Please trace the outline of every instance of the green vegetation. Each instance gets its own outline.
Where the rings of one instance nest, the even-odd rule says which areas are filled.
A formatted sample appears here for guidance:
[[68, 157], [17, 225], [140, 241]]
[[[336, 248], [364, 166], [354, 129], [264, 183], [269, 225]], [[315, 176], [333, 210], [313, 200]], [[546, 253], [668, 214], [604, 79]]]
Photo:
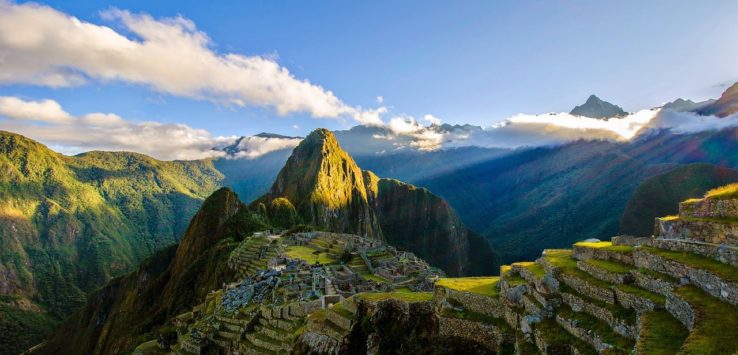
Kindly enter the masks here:
[[620, 274], [624, 274], [629, 272], [634, 268], [631, 266], [616, 262], [594, 259], [589, 259], [584, 261], [584, 263], [588, 264], [600, 269], [613, 273]]
[[458, 291], [467, 292], [478, 294], [491, 297], [496, 297], [499, 293], [498, 283], [500, 279], [499, 277], [467, 277], [463, 278], [441, 278], [436, 283], [437, 286], [443, 287]]
[[710, 164], [697, 163], [674, 168], [666, 172], [649, 178], [642, 182], [631, 196], [620, 220], [620, 234], [640, 236], [651, 236], [654, 232], [654, 220], [659, 217], [671, 215], [668, 221], [677, 214], [680, 202], [690, 204], [702, 200], [696, 197], [703, 197], [708, 190], [738, 181], [738, 170], [718, 166]]
[[632, 285], [626, 284], [620, 284], [613, 286], [621, 291], [643, 298], [649, 300], [658, 305], [665, 305], [665, 298], [663, 295], [657, 294], [641, 288]]
[[582, 354], [592, 355], [597, 354], [596, 350], [589, 344], [572, 335], [563, 328], [553, 319], [546, 319], [534, 325], [535, 329], [543, 338], [549, 346], [555, 345], [560, 346], [571, 346], [577, 349]]
[[706, 198], [719, 199], [730, 199], [738, 197], [738, 184], [731, 184], [723, 186], [708, 191], [705, 195]]
[[318, 262], [322, 264], [330, 264], [335, 261], [330, 257], [328, 253], [324, 252], [320, 252], [312, 248], [303, 246], [289, 246], [285, 251], [286, 255], [291, 258], [302, 259], [311, 264]]
[[618, 334], [613, 331], [609, 324], [590, 315], [582, 312], [575, 312], [565, 305], [562, 305], [559, 309], [558, 315], [568, 320], [574, 320], [579, 328], [592, 332], [599, 336], [603, 341], [614, 346], [615, 348], [628, 353], [633, 347], [633, 341]]
[[599, 242], [578, 242], [573, 244], [578, 247], [590, 248], [601, 249], [614, 252], [628, 254], [632, 253], [633, 247], [628, 245], [613, 245], [611, 241], [603, 241]]
[[695, 268], [702, 269], [710, 272], [727, 281], [738, 282], [738, 269], [729, 265], [710, 258], [695, 254], [683, 252], [672, 251], [650, 247], [642, 247], [647, 251], [652, 254]]
[[546, 272], [544, 268], [540, 265], [534, 262], [517, 262], [512, 264], [512, 266], [518, 266], [523, 267], [533, 274], [535, 278], [540, 280], [544, 277]]
[[694, 326], [680, 350], [681, 353], [694, 354], [733, 354], [738, 348], [738, 338], [733, 330], [738, 329], [738, 309], [734, 306], [720, 301], [712, 297], [693, 285], [686, 285], [675, 290], [676, 295], [687, 301], [696, 313]]
[[386, 292], [382, 293], [370, 292], [356, 294], [354, 297], [365, 300], [377, 302], [389, 299], [396, 299], [408, 302], [421, 302], [428, 301], [432, 300], [432, 293], [428, 292]]
[[689, 332], [679, 321], [666, 311], [657, 311], [644, 313], [641, 317], [641, 332], [636, 347], [637, 353], [642, 354], [667, 355], [676, 354], [689, 334]]
[[457, 311], [453, 309], [449, 308], [445, 308], [441, 315], [444, 317], [461, 319], [473, 321], [493, 325], [499, 328], [501, 333], [512, 333], [513, 331], [511, 327], [503, 319], [490, 316], [466, 310], [461, 311]]
[[616, 318], [624, 321], [630, 324], [635, 324], [636, 320], [636, 310], [628, 309], [616, 304], [611, 304], [582, 294], [563, 283], [559, 285], [561, 293], [567, 293], [582, 299], [586, 302], [607, 310]]
[[47, 315], [31, 311], [22, 310], [14, 306], [0, 303], [0, 344], [0, 353], [14, 354], [18, 354], [39, 343], [50, 333], [58, 321], [52, 319]]
[[366, 274], [361, 274], [361, 275], [364, 279], [374, 281], [380, 283], [389, 283], [389, 281], [380, 276], [369, 273], [364, 273]]

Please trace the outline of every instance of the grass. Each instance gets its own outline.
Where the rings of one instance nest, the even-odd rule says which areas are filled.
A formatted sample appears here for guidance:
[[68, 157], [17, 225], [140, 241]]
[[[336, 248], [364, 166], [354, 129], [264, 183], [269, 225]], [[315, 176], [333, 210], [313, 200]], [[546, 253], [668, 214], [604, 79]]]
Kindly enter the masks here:
[[336, 303], [331, 306], [331, 310], [339, 315], [344, 318], [351, 319], [353, 318], [353, 314], [342, 306], [340, 303]]
[[335, 261], [325, 252], [321, 252], [316, 254], [316, 250], [308, 247], [302, 246], [291, 246], [286, 249], [285, 253], [288, 257], [293, 258], [300, 259], [304, 260], [310, 264], [314, 264], [316, 261], [322, 264], [330, 264]]
[[528, 283], [529, 282], [520, 276], [516, 275], [514, 276], [506, 276], [504, 279], [508, 284], [511, 287], [519, 286], [520, 285], [524, 285]]
[[659, 217], [658, 219], [662, 221], [671, 221], [678, 220], [680, 217], [676, 215], [668, 215], [670, 216]]
[[648, 276], [662, 281], [667, 282], [674, 284], [680, 283], [678, 279], [668, 275], [648, 269], [642, 268], [638, 268], [637, 271]]
[[374, 281], [380, 283], [390, 283], [389, 281], [379, 276], [373, 274], [367, 273], [368, 274], [363, 274], [361, 275], [364, 279]]
[[512, 264], [512, 266], [517, 266], [525, 268], [527, 270], [533, 274], [535, 278], [540, 279], [544, 277], [546, 272], [542, 266], [534, 262], [517, 262]]
[[738, 307], [720, 301], [712, 297], [693, 285], [687, 285], [675, 290], [675, 294], [687, 301], [693, 308], [696, 314], [694, 326], [679, 352], [693, 354], [734, 354], [738, 348], [738, 338], [735, 332], [738, 327]]
[[564, 329], [553, 319], [547, 319], [538, 323], [534, 326], [536, 330], [538, 330], [545, 341], [549, 345], [569, 345], [577, 349], [582, 354], [598, 354], [592, 346], [569, 333]]
[[633, 267], [619, 263], [611, 261], [600, 260], [594, 259], [589, 259], [584, 261], [585, 263], [608, 272], [619, 274], [624, 274], [630, 272], [633, 268]]
[[683, 252], [672, 251], [650, 247], [644, 247], [645, 250], [652, 254], [692, 267], [708, 271], [727, 281], [738, 282], [738, 268], [725, 264], [716, 260], [695, 254]]
[[579, 247], [601, 249], [619, 253], [623, 253], [627, 254], [632, 253], [634, 247], [627, 245], [613, 245], [611, 241], [602, 241], [598, 242], [578, 242], [573, 245]]
[[497, 285], [500, 279], [499, 277], [465, 277], [463, 278], [442, 278], [437, 281], [435, 285], [442, 287], [458, 291], [472, 293], [491, 297], [495, 297], [500, 293]]
[[734, 198], [738, 196], [738, 183], [730, 184], [714, 189], [710, 190], [705, 194], [705, 198], [723, 199], [727, 199]]
[[620, 284], [614, 286], [621, 291], [643, 298], [647, 299], [655, 303], [655, 304], [664, 305], [666, 300], [664, 296], [638, 287], [626, 284]]
[[577, 260], [572, 257], [572, 251], [564, 249], [546, 249], [543, 258], [553, 266], [560, 269], [562, 273], [576, 277], [590, 284], [603, 288], [609, 288], [610, 284], [604, 281], [600, 280], [585, 272], [578, 269], [577, 266]]
[[394, 299], [401, 300], [407, 302], [417, 302], [432, 301], [432, 293], [428, 292], [387, 292], [379, 293], [368, 292], [356, 294], [354, 297], [369, 301], [377, 302], [389, 299]]
[[619, 349], [629, 352], [633, 347], [633, 341], [618, 334], [613, 331], [609, 324], [591, 315], [581, 312], [575, 312], [566, 305], [562, 305], [559, 310], [559, 315], [568, 320], [575, 320], [578, 327], [594, 333], [600, 337], [605, 342]]
[[680, 348], [689, 334], [689, 332], [682, 324], [682, 323], [666, 311], [645, 312], [640, 318], [642, 327], [639, 340], [636, 345], [636, 351], [640, 354], [668, 355], [677, 353]]
[[607, 310], [616, 318], [624, 321], [630, 324], [635, 324], [636, 320], [636, 311], [622, 307], [623, 306], [608, 303], [582, 294], [567, 285], [562, 283], [560, 286], [560, 293], [569, 293], [585, 301], [585, 302]]

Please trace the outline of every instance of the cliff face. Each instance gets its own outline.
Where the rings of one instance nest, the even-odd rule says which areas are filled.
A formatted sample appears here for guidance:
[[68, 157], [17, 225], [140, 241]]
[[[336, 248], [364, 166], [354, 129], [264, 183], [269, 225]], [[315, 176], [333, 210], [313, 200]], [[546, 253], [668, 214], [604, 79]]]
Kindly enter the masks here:
[[286, 199], [293, 205], [304, 222], [335, 232], [345, 232], [387, 240], [390, 244], [411, 251], [451, 275], [494, 273], [497, 266], [496, 259], [488, 243], [468, 230], [445, 201], [427, 190], [390, 179], [381, 179], [369, 171], [362, 171], [348, 154], [340, 146], [332, 132], [319, 128], [306, 137], [295, 150], [278, 176], [269, 193], [254, 202], [254, 208], [260, 204], [271, 206], [275, 200]]
[[179, 246], [173, 246], [163, 250], [145, 261], [136, 272], [114, 279], [103, 288], [89, 295], [87, 304], [70, 318], [57, 330], [41, 353], [50, 354], [113, 354], [128, 351], [136, 344], [138, 339], [165, 323], [169, 319], [183, 310], [191, 308], [211, 290], [219, 288], [223, 282], [229, 281], [232, 276], [227, 270], [226, 261], [230, 252], [238, 243], [231, 238], [233, 228], [249, 233], [250, 226], [241, 224], [243, 214], [248, 213], [238, 198], [230, 189], [222, 188], [205, 200], [202, 207], [192, 220]]

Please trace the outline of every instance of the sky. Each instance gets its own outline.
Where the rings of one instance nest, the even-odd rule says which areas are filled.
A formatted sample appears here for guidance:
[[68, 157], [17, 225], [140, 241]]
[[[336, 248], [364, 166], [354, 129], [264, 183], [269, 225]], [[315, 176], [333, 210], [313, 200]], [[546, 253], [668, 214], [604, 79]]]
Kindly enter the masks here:
[[209, 154], [207, 148], [237, 136], [268, 132], [303, 136], [316, 127], [344, 129], [360, 124], [403, 126], [398, 120], [416, 125], [437, 122], [492, 126], [525, 114], [567, 112], [593, 93], [634, 113], [680, 97], [700, 100], [716, 97], [738, 78], [738, 41], [727, 40], [738, 36], [738, 1], [481, 1], [459, 2], [224, 1], [139, 1], [11, 2], [0, 0], [0, 105], [0, 128], [27, 134], [59, 150], [112, 149], [138, 150], [165, 159], [199, 158]]

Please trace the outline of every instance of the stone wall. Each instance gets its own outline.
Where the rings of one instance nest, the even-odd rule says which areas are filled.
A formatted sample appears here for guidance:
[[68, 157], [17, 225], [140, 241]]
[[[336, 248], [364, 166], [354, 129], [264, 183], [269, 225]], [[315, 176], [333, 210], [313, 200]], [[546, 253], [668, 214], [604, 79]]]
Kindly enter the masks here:
[[712, 220], [686, 220], [681, 218], [674, 220], [668, 220], [656, 219], [656, 234], [663, 238], [670, 239], [686, 239], [715, 244], [729, 244], [734, 245], [738, 244], [738, 224], [721, 222]]
[[593, 259], [606, 260], [610, 260], [620, 262], [626, 264], [633, 264], [633, 259], [631, 254], [612, 251], [602, 248], [597, 248], [583, 247], [575, 245], [573, 247], [573, 257], [579, 260]]
[[624, 320], [616, 318], [610, 311], [593, 303], [587, 302], [581, 298], [568, 293], [562, 293], [561, 295], [564, 302], [570, 306], [575, 312], [585, 312], [607, 323], [612, 327], [614, 331], [628, 338], [635, 339], [637, 334], [637, 330], [635, 326], [631, 324], [627, 324]]
[[677, 239], [671, 239], [655, 238], [649, 244], [655, 247], [675, 251], [680, 251], [702, 255], [733, 266], [738, 268], [738, 247], [724, 244], [718, 245], [696, 241]]
[[660, 272], [676, 278], [688, 278], [690, 282], [712, 296], [737, 306], [738, 304], [738, 284], [726, 281], [715, 275], [703, 269], [698, 269], [655, 255], [649, 253], [643, 250], [636, 250], [634, 253], [636, 266]]
[[501, 318], [503, 314], [503, 310], [498, 297], [491, 297], [465, 292], [458, 291], [436, 286], [434, 289], [434, 303], [438, 304], [442, 300], [450, 300], [459, 304], [467, 310], [481, 314]]
[[564, 283], [581, 294], [612, 304], [615, 304], [615, 296], [612, 289], [595, 286], [576, 277], [564, 274], [560, 276]]
[[687, 329], [692, 330], [694, 325], [695, 317], [695, 313], [689, 303], [673, 294], [668, 294], [666, 300], [666, 310], [670, 313], [682, 323]]
[[502, 341], [501, 333], [498, 327], [488, 324], [468, 320], [453, 318], [441, 317], [439, 320], [439, 336], [444, 337], [455, 337], [474, 341], [483, 345], [491, 351], [496, 352], [497, 348]]
[[682, 202], [679, 206], [679, 216], [688, 216], [702, 218], [738, 218], [738, 199], [703, 199], [703, 200], [692, 202]]
[[587, 261], [578, 261], [577, 266], [580, 270], [584, 271], [597, 278], [606, 281], [610, 283], [619, 284], [628, 283], [632, 281], [632, 276], [628, 273], [615, 273], [604, 270], [586, 262]]
[[630, 274], [634, 276], [635, 285], [650, 291], [656, 293], [667, 296], [674, 289], [676, 285], [672, 283], [656, 278], [644, 273], [640, 272], [636, 270], [632, 270]]

